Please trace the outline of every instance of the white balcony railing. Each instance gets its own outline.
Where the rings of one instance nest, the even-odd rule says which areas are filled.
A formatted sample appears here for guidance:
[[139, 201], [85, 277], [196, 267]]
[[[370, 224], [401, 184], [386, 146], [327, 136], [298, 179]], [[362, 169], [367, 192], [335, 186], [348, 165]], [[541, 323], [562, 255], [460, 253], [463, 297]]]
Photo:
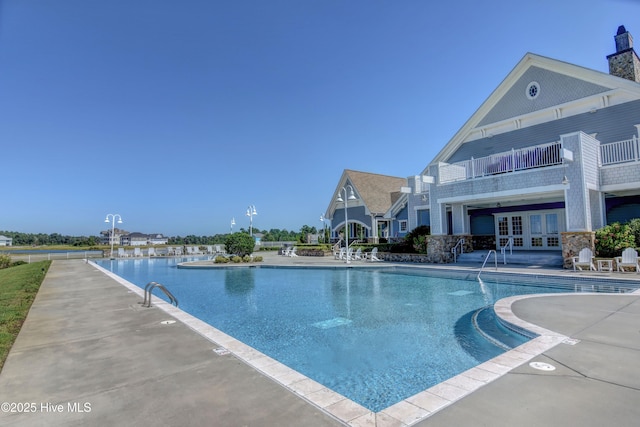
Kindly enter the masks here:
[[563, 163], [561, 142], [556, 142], [511, 151], [494, 154], [490, 156], [449, 164], [444, 163], [440, 164], [439, 171], [440, 183], [446, 183], [458, 181], [522, 170], [531, 169], [561, 164]]
[[603, 166], [608, 165], [640, 161], [639, 157], [640, 153], [639, 140], [635, 136], [631, 139], [604, 144], [600, 146], [601, 163]]

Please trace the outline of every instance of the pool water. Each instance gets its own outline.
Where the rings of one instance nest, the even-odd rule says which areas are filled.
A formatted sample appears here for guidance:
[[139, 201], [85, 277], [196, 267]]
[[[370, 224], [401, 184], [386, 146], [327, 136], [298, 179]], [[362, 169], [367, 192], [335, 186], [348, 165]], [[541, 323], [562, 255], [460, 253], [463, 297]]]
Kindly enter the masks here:
[[[180, 302], [180, 308], [220, 330], [369, 409], [376, 412], [456, 375], [504, 352], [504, 348], [483, 338], [476, 330], [471, 319], [477, 311], [504, 297], [521, 294], [567, 292], [568, 289], [500, 284], [393, 272], [384, 269], [254, 268], [178, 269], [173, 259], [100, 261], [103, 267], [141, 287], [153, 280], [166, 286]], [[498, 329], [499, 341], [514, 347], [527, 339]], [[482, 323], [492, 316], [488, 313], [476, 316]]]

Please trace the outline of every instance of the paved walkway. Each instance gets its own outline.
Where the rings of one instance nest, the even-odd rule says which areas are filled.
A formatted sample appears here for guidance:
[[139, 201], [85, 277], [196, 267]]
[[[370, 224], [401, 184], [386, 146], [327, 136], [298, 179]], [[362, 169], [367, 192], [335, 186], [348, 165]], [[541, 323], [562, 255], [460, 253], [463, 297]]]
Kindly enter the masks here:
[[[140, 296], [111, 277], [80, 260], [54, 261], [0, 376], [0, 402], [15, 403], [8, 408], [22, 413], [0, 411], [0, 425], [21, 426], [104, 425], [219, 426], [340, 426], [348, 419], [351, 425], [390, 426], [416, 425], [421, 426], [479, 425], [496, 426], [636, 425], [640, 416], [640, 295], [597, 295], [545, 296], [511, 300], [505, 304], [516, 316], [551, 331], [560, 339], [566, 336], [575, 339], [553, 346], [493, 381], [484, 383], [472, 393], [450, 386], [447, 391], [462, 398], [452, 403], [444, 400], [430, 417], [423, 418], [435, 400], [407, 402], [397, 414], [387, 411], [365, 416], [349, 415], [350, 406], [340, 402], [331, 403], [323, 410], [302, 392], [292, 391], [230, 354], [220, 355], [213, 351], [221, 346], [194, 331], [194, 325], [181, 322], [163, 324], [174, 318], [159, 308], [145, 309], [140, 307]], [[310, 265], [321, 261], [300, 257], [289, 260], [277, 258], [277, 262]], [[555, 371], [540, 371], [529, 366], [530, 361], [554, 365]]]

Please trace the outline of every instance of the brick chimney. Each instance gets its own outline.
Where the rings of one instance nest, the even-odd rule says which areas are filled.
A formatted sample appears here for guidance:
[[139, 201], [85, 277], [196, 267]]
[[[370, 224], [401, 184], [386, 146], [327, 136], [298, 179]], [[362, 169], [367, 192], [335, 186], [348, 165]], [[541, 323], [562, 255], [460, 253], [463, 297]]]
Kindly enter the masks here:
[[623, 25], [619, 26], [615, 37], [616, 53], [607, 56], [609, 67], [609, 74], [620, 77], [640, 83], [640, 59], [633, 48], [633, 38]]

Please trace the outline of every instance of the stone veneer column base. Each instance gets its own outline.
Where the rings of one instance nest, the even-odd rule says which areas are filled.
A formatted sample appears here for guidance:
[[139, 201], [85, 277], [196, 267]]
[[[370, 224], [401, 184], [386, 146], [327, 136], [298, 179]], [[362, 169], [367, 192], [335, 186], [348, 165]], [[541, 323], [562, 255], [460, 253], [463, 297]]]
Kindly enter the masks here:
[[472, 245], [472, 235], [431, 235], [427, 236], [427, 257], [430, 263], [452, 263], [454, 258], [451, 250], [461, 238], [465, 238], [464, 252], [470, 252], [473, 250]]
[[564, 261], [563, 266], [565, 269], [572, 268], [572, 259], [574, 256], [578, 256], [579, 252], [584, 248], [589, 248], [595, 253], [595, 232], [591, 231], [579, 232], [574, 231], [574, 232], [561, 232], [562, 240], [562, 254]]

